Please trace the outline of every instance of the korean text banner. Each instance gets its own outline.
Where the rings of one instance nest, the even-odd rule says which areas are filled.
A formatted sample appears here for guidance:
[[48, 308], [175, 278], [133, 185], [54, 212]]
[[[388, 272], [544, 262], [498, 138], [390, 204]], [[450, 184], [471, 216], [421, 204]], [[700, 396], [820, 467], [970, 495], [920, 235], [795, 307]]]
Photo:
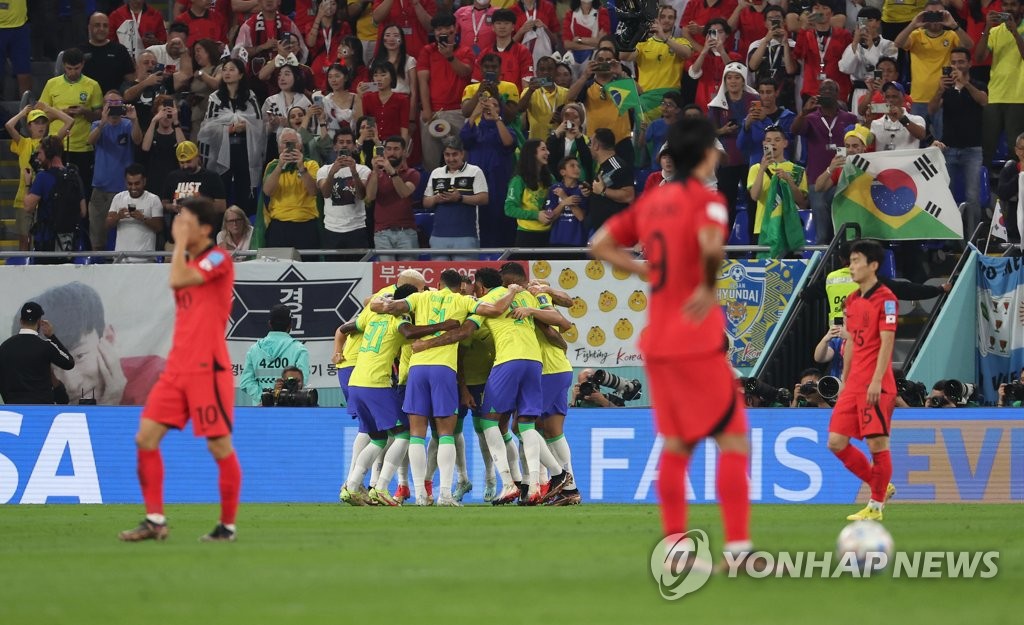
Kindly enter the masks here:
[[[36, 407], [0, 406], [0, 503], [140, 503], [134, 437], [140, 410], [134, 407]], [[1024, 420], [1019, 411], [991, 409], [926, 410], [901, 408], [894, 415], [891, 444], [894, 482], [900, 493], [896, 505], [913, 502], [1024, 502]], [[349, 467], [352, 444], [358, 427], [339, 409], [243, 408], [236, 410], [234, 440], [244, 470], [242, 502], [337, 502], [339, 487]], [[750, 495], [753, 502], [857, 504], [866, 501], [869, 492], [826, 448], [828, 411], [814, 409], [750, 410]], [[564, 431], [572, 449], [575, 477], [585, 503], [654, 503], [661, 440], [654, 435], [650, 410], [644, 409], [572, 410]], [[188, 430], [164, 438], [165, 494], [168, 504], [218, 502], [216, 467], [203, 442]], [[696, 504], [715, 501], [716, 446], [701, 445], [691, 458], [687, 485], [688, 499]], [[466, 453], [470, 478], [476, 486], [466, 501], [481, 504], [483, 465], [474, 435], [468, 436]]]
[[978, 312], [977, 344], [980, 379], [980, 392], [986, 401], [995, 402], [998, 398], [998, 389], [1001, 384], [1019, 380], [1024, 363], [1024, 258], [995, 258], [979, 255], [977, 300]]

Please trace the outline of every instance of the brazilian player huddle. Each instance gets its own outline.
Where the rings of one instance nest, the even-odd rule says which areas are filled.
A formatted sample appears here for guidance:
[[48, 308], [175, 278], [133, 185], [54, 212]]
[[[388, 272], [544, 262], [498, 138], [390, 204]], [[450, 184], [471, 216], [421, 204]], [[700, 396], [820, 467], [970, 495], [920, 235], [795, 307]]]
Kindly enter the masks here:
[[[350, 505], [398, 506], [414, 497], [416, 505], [462, 506], [463, 497], [474, 488], [468, 477], [463, 429], [465, 417], [471, 412], [485, 467], [484, 501], [497, 505], [511, 504], [564, 506], [581, 503], [572, 474], [571, 452], [563, 431], [573, 373], [562, 334], [571, 324], [554, 306], [571, 306], [570, 296], [540, 281], [528, 282], [524, 266], [511, 261], [500, 268], [480, 268], [471, 281], [452, 269], [442, 271], [438, 290], [426, 289], [423, 275], [413, 269], [402, 272], [396, 284], [378, 291], [355, 319], [341, 326], [336, 334], [334, 358], [349, 412], [359, 421], [359, 432], [353, 444], [351, 468], [338, 497]], [[399, 486], [392, 495], [388, 487], [396, 473]], [[428, 425], [431, 432], [429, 447], [426, 442]]]

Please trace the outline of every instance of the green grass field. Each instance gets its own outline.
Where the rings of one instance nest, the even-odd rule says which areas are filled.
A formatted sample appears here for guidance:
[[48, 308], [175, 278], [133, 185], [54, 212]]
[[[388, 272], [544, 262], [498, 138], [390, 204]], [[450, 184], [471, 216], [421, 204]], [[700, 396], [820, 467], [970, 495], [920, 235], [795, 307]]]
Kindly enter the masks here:
[[[1020, 623], [1020, 591], [1024, 577], [1024, 540], [1021, 536], [1020, 505], [892, 505], [885, 522], [899, 550], [1000, 551], [998, 576], [991, 580], [923, 579], [749, 579], [714, 578], [699, 591], [676, 602], [663, 601], [649, 572], [649, 552], [660, 538], [657, 508], [637, 505], [586, 505], [574, 508], [378, 509], [315, 505], [242, 505], [236, 544], [199, 544], [196, 539], [215, 524], [216, 505], [168, 506], [171, 534], [168, 543], [121, 544], [115, 535], [141, 519], [140, 506], [43, 505], [0, 508], [0, 623], [11, 625], [55, 623], [151, 624], [384, 623], [549, 623], [553, 624], [742, 623]], [[756, 546], [768, 550], [831, 550], [851, 506], [757, 505], [752, 509]], [[691, 506], [691, 526], [706, 529], [720, 545], [719, 515], [715, 506]]]

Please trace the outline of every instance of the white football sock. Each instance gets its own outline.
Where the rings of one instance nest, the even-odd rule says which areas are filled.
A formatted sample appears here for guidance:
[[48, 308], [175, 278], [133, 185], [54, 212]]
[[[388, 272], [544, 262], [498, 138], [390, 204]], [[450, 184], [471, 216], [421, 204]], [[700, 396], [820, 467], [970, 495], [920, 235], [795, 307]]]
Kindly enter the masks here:
[[523, 429], [521, 426], [520, 433], [523, 441], [525, 454], [524, 458], [529, 470], [529, 484], [531, 490], [539, 487], [540, 464], [540, 448], [545, 445], [542, 437], [534, 428]]
[[521, 470], [520, 459], [520, 455], [517, 442], [510, 434], [506, 440], [505, 438], [506, 457], [513, 481], [519, 483], [523, 481], [523, 474]]
[[398, 474], [398, 485], [408, 487], [409, 467], [408, 452], [399, 465]]
[[409, 442], [409, 438], [395, 438], [385, 453], [378, 478], [374, 484], [374, 487], [385, 491], [389, 488], [391, 479], [401, 464], [406, 461]]
[[383, 452], [383, 445], [378, 445], [373, 441], [363, 449], [356, 461], [355, 465], [349, 475], [347, 481], [347, 486], [350, 491], [355, 491], [362, 485], [365, 475]]
[[452, 496], [452, 483], [454, 472], [456, 456], [456, 450], [453, 436], [443, 436], [439, 442], [437, 456], [438, 464], [440, 471], [440, 482], [436, 486], [436, 491], [438, 494], [438, 500], [442, 497], [449, 498]]
[[377, 461], [373, 464], [370, 476], [369, 483], [372, 486], [377, 483], [382, 466], [383, 460], [386, 456], [392, 445], [395, 437], [389, 435], [388, 440], [384, 447], [382, 452]]
[[555, 440], [547, 444], [549, 448], [564, 469], [570, 473], [573, 473], [571, 455], [571, 450], [566, 438], [562, 435]]
[[415, 491], [417, 502], [423, 501], [426, 497], [426, 492], [424, 482], [424, 478], [427, 463], [426, 450], [423, 439], [412, 437], [408, 451], [409, 466]]
[[350, 475], [355, 466], [356, 460], [365, 447], [369, 444], [371, 439], [368, 433], [358, 433], [353, 442], [352, 453], [350, 463], [349, 473]]
[[424, 481], [433, 481], [438, 469], [438, 437], [431, 431], [431, 438], [427, 441], [426, 454], [427, 459], [426, 470], [424, 477]]
[[494, 468], [494, 463], [489, 450], [487, 440], [483, 431], [476, 433], [478, 438], [478, 443], [484, 466], [484, 475], [486, 483], [491, 483], [495, 481]]
[[[539, 458], [543, 469], [549, 470], [551, 477], [556, 476], [562, 473], [563, 469], [558, 459], [554, 456], [541, 436], [541, 443], [539, 450]], [[541, 435], [538, 431], [538, 436]]]
[[496, 425], [485, 429], [483, 433], [492, 459], [493, 464], [501, 478], [503, 489], [514, 483], [507, 457], [507, 447], [499, 428]]

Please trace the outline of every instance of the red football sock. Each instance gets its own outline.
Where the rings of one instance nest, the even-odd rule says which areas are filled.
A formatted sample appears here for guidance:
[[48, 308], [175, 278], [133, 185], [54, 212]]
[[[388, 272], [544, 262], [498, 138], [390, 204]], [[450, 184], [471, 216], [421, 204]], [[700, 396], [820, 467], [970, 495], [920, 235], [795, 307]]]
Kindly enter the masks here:
[[749, 541], [749, 525], [750, 509], [746, 454], [734, 452], [722, 452], [719, 457], [716, 484], [723, 522], [725, 543]]
[[164, 469], [160, 449], [149, 450], [137, 449], [137, 472], [147, 514], [156, 514], [163, 515], [163, 489]]
[[887, 450], [873, 453], [873, 465], [871, 469], [870, 481], [871, 491], [871, 498], [880, 503], [884, 502], [887, 488], [892, 476], [892, 468], [890, 451]]
[[685, 487], [685, 477], [690, 455], [676, 454], [663, 450], [660, 461], [657, 485], [664, 532], [665, 536], [686, 532], [686, 519], [687, 505]]
[[872, 481], [872, 468], [866, 456], [858, 449], [852, 445], [848, 445], [840, 451], [834, 453], [841, 461], [847, 469], [862, 481], [870, 484]]
[[219, 471], [219, 486], [221, 502], [221, 523], [227, 525], [234, 524], [239, 503], [240, 490], [242, 477], [241, 470], [236, 453], [232, 452], [229, 456], [217, 460]]

